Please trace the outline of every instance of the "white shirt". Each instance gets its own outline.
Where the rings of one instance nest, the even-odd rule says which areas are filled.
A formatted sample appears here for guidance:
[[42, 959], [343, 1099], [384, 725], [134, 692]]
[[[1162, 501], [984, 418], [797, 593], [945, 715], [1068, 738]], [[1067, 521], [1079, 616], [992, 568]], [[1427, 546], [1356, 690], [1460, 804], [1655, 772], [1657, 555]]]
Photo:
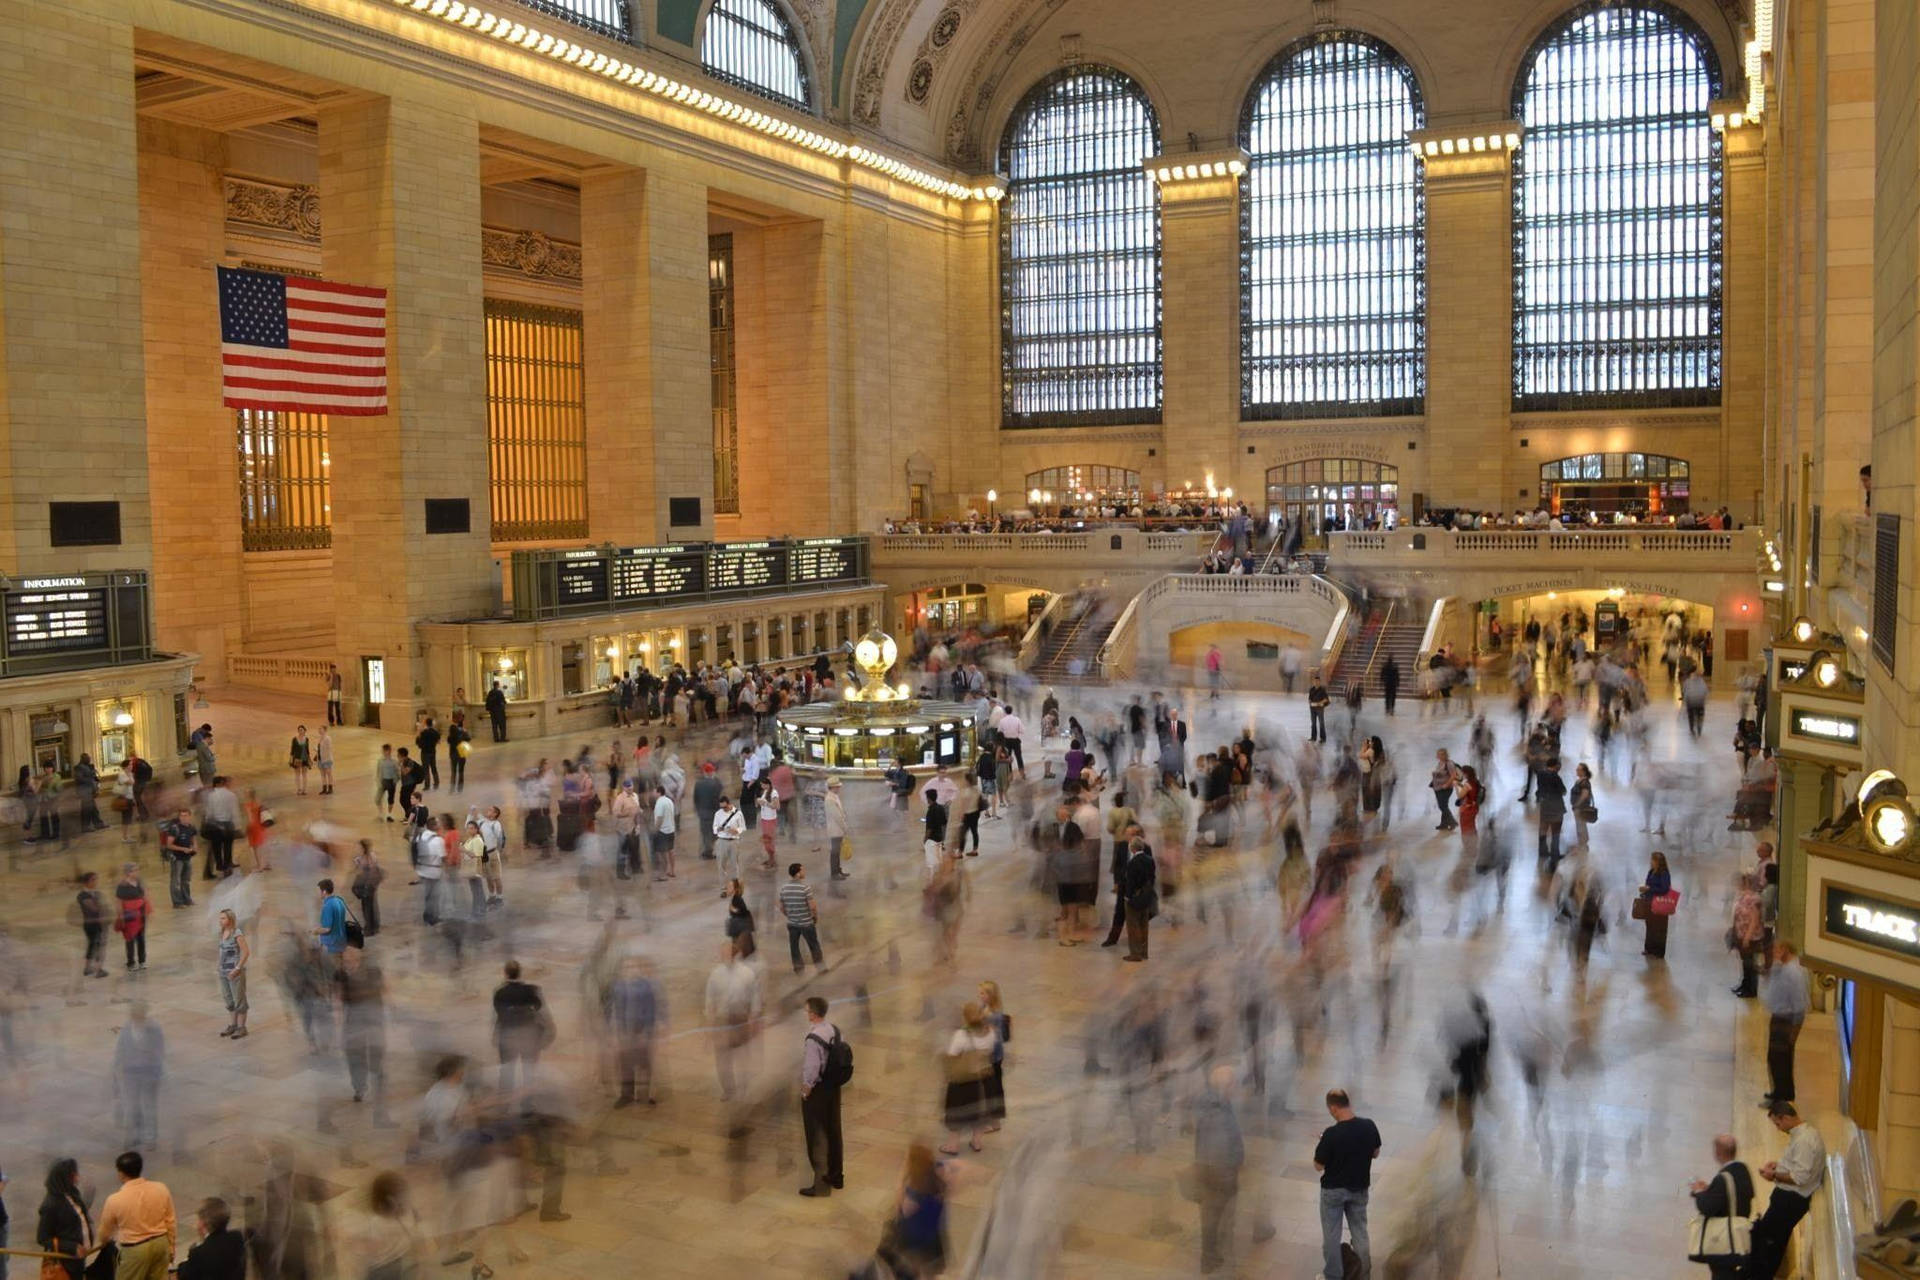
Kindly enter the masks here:
[[736, 840], [745, 832], [745, 820], [737, 807], [732, 809], [723, 809], [716, 812], [713, 824], [714, 835], [719, 839]]
[[655, 833], [664, 834], [672, 834], [676, 831], [677, 809], [673, 799], [663, 793], [656, 799], [653, 810], [653, 821]]
[[1810, 1198], [1821, 1186], [1824, 1178], [1826, 1151], [1823, 1140], [1813, 1124], [1804, 1121], [1792, 1130], [1785, 1153], [1777, 1163], [1779, 1172], [1791, 1178], [1791, 1184], [1777, 1184], [1783, 1190]]
[[998, 731], [1005, 738], [1011, 740], [1018, 740], [1022, 738], [1023, 730], [1023, 725], [1016, 713], [1009, 710], [1002, 717], [998, 725]]
[[438, 832], [427, 835], [421, 842], [419, 863], [417, 869], [422, 880], [437, 880], [442, 878], [446, 850], [443, 837]]

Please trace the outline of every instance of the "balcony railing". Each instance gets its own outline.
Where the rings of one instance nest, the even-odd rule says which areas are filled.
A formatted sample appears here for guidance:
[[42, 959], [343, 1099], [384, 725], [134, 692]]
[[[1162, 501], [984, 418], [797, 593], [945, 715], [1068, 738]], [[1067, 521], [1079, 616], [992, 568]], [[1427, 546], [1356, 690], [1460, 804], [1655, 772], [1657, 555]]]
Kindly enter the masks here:
[[[1401, 564], [1448, 556], [1493, 560], [1539, 556], [1559, 559], [1600, 553], [1615, 553], [1708, 558], [1750, 557], [1757, 548], [1758, 529], [1727, 531], [1644, 528], [1609, 529], [1457, 531], [1434, 528], [1405, 527], [1388, 532], [1334, 533], [1328, 535], [1332, 563]], [[1872, 561], [1869, 537], [1868, 564]]]

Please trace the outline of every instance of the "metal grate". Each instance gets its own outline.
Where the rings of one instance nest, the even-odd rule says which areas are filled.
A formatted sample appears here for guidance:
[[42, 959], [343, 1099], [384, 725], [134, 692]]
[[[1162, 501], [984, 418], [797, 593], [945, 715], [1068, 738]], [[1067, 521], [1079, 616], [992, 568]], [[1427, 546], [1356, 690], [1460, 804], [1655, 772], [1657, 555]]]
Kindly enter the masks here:
[[1871, 648], [1878, 661], [1890, 672], [1895, 671], [1896, 638], [1899, 624], [1898, 611], [1900, 564], [1901, 521], [1897, 515], [1884, 513], [1876, 516], [1874, 574], [1872, 587]]
[[634, 42], [630, 19], [628, 0], [519, 0], [527, 7], [541, 13], [551, 15], [587, 29], [623, 42]]
[[809, 80], [799, 41], [791, 22], [772, 0], [715, 0], [707, 20], [701, 46], [702, 67], [712, 76], [804, 111], [812, 110]]
[[1016, 108], [1002, 144], [1001, 164], [1009, 179], [1002, 215], [1003, 425], [1008, 427], [1160, 422], [1162, 409], [1161, 234], [1158, 191], [1142, 166], [1158, 149], [1158, 122], [1150, 102], [1134, 80], [1111, 68], [1083, 65], [1060, 71], [1037, 84]]
[[1721, 370], [1723, 197], [1720, 135], [1711, 127], [1709, 106], [1722, 84], [1717, 59], [1707, 38], [1679, 11], [1654, 2], [1627, 7], [1589, 3], [1562, 20], [1535, 44], [1515, 96], [1515, 112], [1527, 130], [1514, 162], [1514, 406], [1516, 410], [1706, 405], [1720, 403]]
[[1241, 203], [1242, 405], [1247, 418], [1345, 417], [1419, 413], [1424, 403], [1425, 353], [1424, 191], [1421, 171], [1407, 144], [1407, 133], [1425, 122], [1412, 70], [1396, 52], [1371, 37], [1345, 31], [1311, 36], [1276, 56], [1256, 82], [1243, 108], [1240, 137], [1250, 157]]
[[325, 415], [246, 409], [235, 410], [243, 551], [277, 551], [325, 548], [331, 545], [329, 478], [328, 423]]
[[498, 543], [587, 537], [586, 456], [581, 312], [489, 299], [485, 300], [488, 432], [490, 466], [491, 538]]
[[716, 514], [739, 513], [739, 496], [735, 308], [732, 235], [720, 234], [709, 237], [710, 358], [714, 468], [714, 510]]

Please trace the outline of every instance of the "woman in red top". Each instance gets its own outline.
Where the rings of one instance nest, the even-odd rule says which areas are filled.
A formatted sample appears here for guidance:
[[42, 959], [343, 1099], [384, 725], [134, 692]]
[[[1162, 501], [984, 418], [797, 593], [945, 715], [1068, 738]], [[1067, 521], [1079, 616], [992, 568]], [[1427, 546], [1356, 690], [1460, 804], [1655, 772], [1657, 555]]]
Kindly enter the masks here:
[[1477, 814], [1484, 800], [1484, 788], [1478, 778], [1476, 769], [1471, 766], [1461, 766], [1461, 778], [1456, 788], [1456, 801], [1455, 808], [1464, 852], [1471, 858], [1477, 856], [1478, 837], [1477, 826]]
[[117, 911], [113, 928], [124, 937], [128, 971], [145, 967], [147, 958], [144, 932], [147, 919], [153, 913], [136, 865], [128, 862], [125, 867], [122, 881], [114, 888]]
[[267, 835], [264, 806], [259, 800], [255, 791], [250, 787], [243, 807], [247, 822], [246, 837], [258, 872], [272, 869], [263, 856]]

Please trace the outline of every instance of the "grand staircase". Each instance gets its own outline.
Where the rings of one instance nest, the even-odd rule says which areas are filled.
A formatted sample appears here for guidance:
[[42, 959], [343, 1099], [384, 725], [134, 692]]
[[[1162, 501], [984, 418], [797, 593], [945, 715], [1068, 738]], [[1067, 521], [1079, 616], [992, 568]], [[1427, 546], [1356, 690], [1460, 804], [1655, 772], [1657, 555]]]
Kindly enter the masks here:
[[1030, 675], [1040, 683], [1098, 683], [1101, 678], [1098, 661], [1102, 647], [1118, 621], [1120, 610], [1103, 598], [1085, 593], [1077, 593], [1061, 604], [1061, 618], [1039, 644], [1029, 669]]
[[1398, 697], [1416, 697], [1419, 686], [1416, 668], [1425, 627], [1417, 612], [1398, 600], [1371, 604], [1359, 634], [1344, 647], [1328, 680], [1329, 693], [1338, 704], [1355, 681], [1361, 681], [1365, 697], [1370, 700], [1385, 696], [1381, 673], [1390, 655], [1400, 670]]

